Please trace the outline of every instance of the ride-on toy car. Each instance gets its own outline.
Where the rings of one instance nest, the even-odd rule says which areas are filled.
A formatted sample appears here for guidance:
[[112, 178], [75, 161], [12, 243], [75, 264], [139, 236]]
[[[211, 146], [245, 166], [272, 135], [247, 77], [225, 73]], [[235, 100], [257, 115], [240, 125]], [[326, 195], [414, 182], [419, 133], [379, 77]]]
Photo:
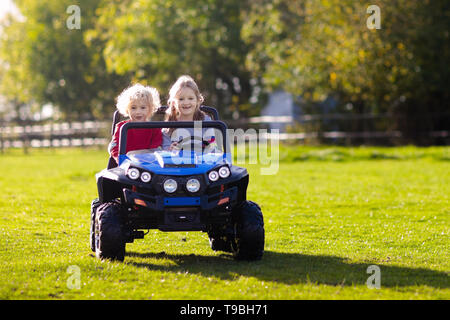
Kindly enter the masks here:
[[[124, 261], [126, 243], [131, 243], [136, 239], [143, 238], [145, 234], [143, 230], [156, 229], [163, 231], [202, 231], [207, 232], [212, 250], [230, 252], [239, 260], [258, 260], [262, 258], [265, 238], [263, 216], [260, 208], [257, 204], [246, 199], [249, 176], [246, 169], [232, 165], [231, 156], [227, 139], [226, 124], [218, 120], [218, 113], [214, 108], [201, 107], [203, 111], [211, 113], [214, 120], [201, 122], [203, 129], [195, 131], [195, 122], [166, 122], [162, 121], [142, 122], [129, 122], [122, 126], [120, 136], [118, 165], [111, 158], [107, 168], [96, 174], [98, 197], [91, 204], [90, 246], [98, 258]], [[189, 136], [179, 141], [180, 150], [170, 151], [158, 149], [126, 152], [127, 131], [141, 128], [194, 128], [194, 132], [201, 133], [196, 136]], [[205, 138], [205, 130], [215, 135]], [[113, 122], [113, 134], [117, 117], [116, 113]]]

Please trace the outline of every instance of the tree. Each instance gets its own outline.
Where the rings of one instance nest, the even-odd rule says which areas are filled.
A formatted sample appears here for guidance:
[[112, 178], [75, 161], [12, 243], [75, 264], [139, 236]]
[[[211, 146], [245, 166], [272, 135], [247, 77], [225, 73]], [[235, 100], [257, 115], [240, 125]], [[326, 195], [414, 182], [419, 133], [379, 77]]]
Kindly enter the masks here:
[[[58, 1], [54, 0], [45, 2], [28, 0], [15, 0], [16, 4], [24, 17], [22, 20], [11, 18], [3, 24], [4, 28], [1, 38], [0, 59], [3, 63], [2, 68], [3, 77], [0, 90], [6, 97], [34, 105], [39, 108], [46, 103], [52, 103], [68, 118], [77, 118], [83, 115], [89, 117], [93, 115], [103, 116], [106, 110], [112, 110], [113, 100], [118, 90], [128, 82], [127, 75], [118, 76], [113, 73], [107, 73], [104, 61], [100, 54], [102, 42], [91, 42], [88, 47], [84, 40], [85, 33], [92, 25], [95, 19], [95, 11], [101, 1]], [[81, 24], [79, 29], [69, 29], [66, 22], [71, 17], [66, 8], [75, 4], [81, 9]]]
[[240, 37], [241, 27], [241, 15], [247, 1], [235, 0], [226, 1], [210, 0], [205, 1], [187, 0], [129, 0], [125, 1], [104, 1], [99, 12], [99, 18], [94, 29], [88, 35], [88, 39], [99, 39], [105, 43], [103, 54], [109, 72], [116, 72], [120, 74], [133, 73], [133, 81], [139, 81], [157, 87], [165, 99], [172, 83], [182, 74], [189, 74], [197, 81], [201, 90], [206, 96], [206, 103], [218, 108], [225, 114], [230, 110], [230, 106], [249, 106], [248, 101], [251, 94], [250, 75], [245, 66], [245, 57], [247, 53], [247, 46]]
[[347, 0], [296, 1], [284, 0], [259, 0], [253, 1], [243, 28], [243, 36], [250, 48], [246, 65], [256, 74], [261, 74], [268, 88], [282, 87], [310, 102], [322, 101], [327, 95], [334, 95], [341, 103], [340, 108], [349, 103], [353, 106], [352, 112], [361, 113], [365, 112], [382, 113], [386, 112], [407, 114], [406, 127], [399, 120], [394, 126], [408, 132], [444, 129], [445, 124], [434, 121], [424, 121], [423, 116], [435, 112], [448, 112], [448, 91], [447, 86], [450, 71], [446, 64], [449, 59], [449, 4], [444, 0], [412, 2], [404, 0], [394, 1], [381, 0], [372, 2], [381, 10], [381, 29], [368, 29], [366, 21], [370, 16], [367, 12], [368, 4]]

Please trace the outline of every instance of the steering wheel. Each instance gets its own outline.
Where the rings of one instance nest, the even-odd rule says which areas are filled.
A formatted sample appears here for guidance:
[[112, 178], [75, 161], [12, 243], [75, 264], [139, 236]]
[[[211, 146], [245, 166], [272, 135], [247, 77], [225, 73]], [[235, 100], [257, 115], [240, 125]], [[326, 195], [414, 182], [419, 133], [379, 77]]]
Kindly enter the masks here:
[[195, 145], [200, 145], [201, 143], [202, 149], [202, 150], [210, 144], [209, 141], [206, 140], [201, 137], [197, 136], [190, 136], [183, 138], [178, 141], [177, 140], [177, 144], [176, 148], [178, 149], [182, 149], [185, 148], [190, 145], [192, 151], [193, 150], [195, 149]]

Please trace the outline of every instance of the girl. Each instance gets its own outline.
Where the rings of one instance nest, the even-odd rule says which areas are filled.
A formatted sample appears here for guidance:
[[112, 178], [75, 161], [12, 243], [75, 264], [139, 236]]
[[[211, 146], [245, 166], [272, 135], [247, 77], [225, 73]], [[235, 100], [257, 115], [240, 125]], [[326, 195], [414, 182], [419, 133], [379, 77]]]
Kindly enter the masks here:
[[[117, 99], [117, 108], [122, 115], [131, 118], [128, 120], [117, 123], [113, 138], [108, 148], [110, 154], [118, 164], [118, 152], [120, 133], [120, 129], [126, 122], [149, 121], [153, 114], [160, 106], [160, 99], [158, 91], [154, 88], [139, 84], [135, 84], [122, 92]], [[160, 129], [137, 129], [129, 130], [127, 136], [127, 141], [126, 152], [134, 150], [158, 148], [162, 142], [162, 135]]]
[[[167, 121], [198, 121], [211, 120], [211, 118], [199, 109], [204, 101], [203, 97], [199, 90], [197, 85], [193, 79], [190, 76], [184, 75], [179, 78], [171, 88], [169, 92], [168, 107], [165, 119]], [[173, 128], [163, 131], [163, 141], [162, 145], [163, 149], [167, 149], [171, 150], [178, 145], [177, 141], [178, 137]], [[193, 135], [193, 128], [187, 128], [188, 131]]]

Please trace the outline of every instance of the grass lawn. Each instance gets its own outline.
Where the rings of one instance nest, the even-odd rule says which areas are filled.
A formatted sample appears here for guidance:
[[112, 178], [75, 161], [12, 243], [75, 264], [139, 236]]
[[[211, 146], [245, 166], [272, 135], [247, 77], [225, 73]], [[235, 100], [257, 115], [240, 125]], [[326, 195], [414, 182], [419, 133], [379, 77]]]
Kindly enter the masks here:
[[[228, 254], [211, 251], [206, 233], [196, 232], [165, 233], [152, 229], [144, 239], [128, 245], [124, 263], [98, 260], [90, 250], [88, 242], [89, 230], [90, 202], [96, 195], [95, 173], [107, 166], [106, 150], [80, 149], [32, 150], [25, 156], [21, 150], [10, 150], [0, 155], [0, 299], [396, 299], [450, 299], [449, 279], [450, 165], [450, 147], [422, 148], [411, 147], [395, 148], [353, 148], [281, 146], [279, 170], [276, 175], [260, 175], [260, 165], [246, 165], [251, 176], [247, 197], [261, 205], [265, 221], [266, 245], [263, 260], [256, 262], [237, 262]], [[372, 264], [379, 267], [381, 278], [380, 289], [369, 289], [366, 282], [371, 275], [366, 271]], [[73, 276], [70, 266], [76, 266], [80, 273], [80, 288], [70, 287]]]

